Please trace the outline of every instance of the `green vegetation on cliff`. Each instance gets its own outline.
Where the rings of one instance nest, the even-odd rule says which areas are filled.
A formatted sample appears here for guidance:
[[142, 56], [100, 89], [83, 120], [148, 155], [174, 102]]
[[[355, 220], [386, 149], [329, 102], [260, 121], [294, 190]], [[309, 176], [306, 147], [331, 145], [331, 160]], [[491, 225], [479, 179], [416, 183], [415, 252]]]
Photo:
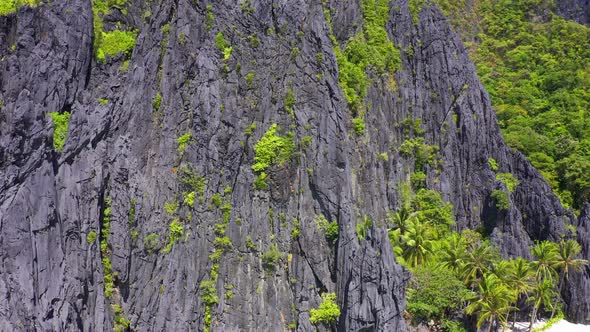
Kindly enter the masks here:
[[123, 30], [115, 29], [111, 31], [104, 32], [104, 25], [103, 18], [115, 9], [121, 11], [125, 16], [127, 13], [127, 0], [92, 0], [93, 7], [94, 33], [94, 50], [97, 60], [102, 63], [106, 62], [106, 56], [112, 57], [117, 55], [123, 53], [125, 57], [129, 57], [135, 45], [137, 36], [137, 32], [133, 30]]
[[53, 143], [53, 148], [58, 151], [62, 151], [63, 149], [68, 131], [69, 124], [70, 114], [69, 112], [65, 112], [61, 114], [58, 112], [51, 112], [49, 114], [53, 121], [54, 126]]
[[0, 2], [0, 16], [2, 16], [10, 14], [16, 12], [19, 7], [25, 5], [29, 6], [30, 7], [34, 7], [40, 4], [40, 0], [3, 0], [1, 1]]
[[590, 28], [565, 19], [555, 14], [555, 2], [546, 0], [504, 1], [482, 0], [469, 8], [464, 1], [436, 0], [437, 4], [449, 15], [456, 29], [462, 34], [483, 84], [489, 93], [507, 144], [511, 147], [524, 153], [550, 184], [565, 205], [579, 209], [590, 197], [590, 117], [588, 113], [590, 106]]
[[281, 136], [276, 132], [280, 129], [277, 124], [273, 124], [255, 145], [255, 153], [256, 153], [252, 169], [257, 172], [261, 172], [264, 171], [273, 165], [281, 165], [289, 160], [295, 149], [294, 139], [292, 134], [290, 133], [285, 136]]
[[[389, 17], [389, 0], [361, 0], [361, 6], [363, 17], [363, 29], [349, 39], [343, 49], [332, 33], [331, 37], [339, 71], [339, 83], [350, 107], [353, 112], [355, 133], [359, 135], [363, 134], [365, 126], [363, 121], [365, 109], [363, 101], [370, 83], [371, 72], [378, 77], [387, 76], [387, 81], [394, 81], [393, 74], [399, 67], [401, 62], [399, 52], [389, 38], [385, 26]], [[324, 5], [324, 11], [327, 22], [331, 24], [330, 10]]]
[[341, 313], [340, 309], [336, 303], [336, 293], [326, 293], [322, 295], [322, 302], [318, 308], [314, 308], [310, 310], [310, 322], [314, 324], [321, 323], [332, 323], [337, 320]]

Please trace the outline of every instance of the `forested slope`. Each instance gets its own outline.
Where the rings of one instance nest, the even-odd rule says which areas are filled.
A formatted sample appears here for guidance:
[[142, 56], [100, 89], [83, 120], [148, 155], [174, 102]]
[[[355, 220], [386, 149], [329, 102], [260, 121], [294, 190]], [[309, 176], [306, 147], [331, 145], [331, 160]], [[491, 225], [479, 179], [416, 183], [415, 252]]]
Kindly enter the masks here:
[[[564, 205], [579, 210], [590, 197], [590, 117], [587, 112], [590, 107], [590, 27], [584, 25], [590, 12], [587, 1], [510, 1], [480, 0], [452, 2], [437, 1], [447, 13], [469, 47], [471, 58], [476, 63], [477, 72], [490, 96], [507, 144], [511, 147], [524, 153], [550, 184]], [[578, 19], [579, 24], [566, 18]]]

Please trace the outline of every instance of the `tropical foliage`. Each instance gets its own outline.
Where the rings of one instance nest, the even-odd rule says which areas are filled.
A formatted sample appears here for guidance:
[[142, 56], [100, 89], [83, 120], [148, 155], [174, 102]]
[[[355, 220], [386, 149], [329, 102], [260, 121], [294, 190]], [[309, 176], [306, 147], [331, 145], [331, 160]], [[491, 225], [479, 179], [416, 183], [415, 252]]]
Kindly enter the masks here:
[[555, 0], [498, 1], [494, 0], [479, 0], [469, 7], [466, 1], [435, 0], [437, 4], [449, 15], [457, 31], [462, 34], [483, 84], [489, 93], [507, 144], [524, 153], [550, 184], [565, 204], [579, 209], [590, 197], [590, 117], [587, 112], [590, 107], [590, 28], [562, 18], [555, 13]]
[[436, 321], [443, 330], [457, 330], [462, 313], [474, 316], [478, 328], [490, 329], [508, 326], [511, 314], [526, 306], [532, 322], [542, 310], [553, 315], [560, 309], [560, 290], [565, 280], [588, 262], [577, 257], [581, 251], [581, 246], [574, 240], [564, 239], [559, 243], [547, 241], [538, 242], [530, 248], [533, 260], [529, 261], [523, 258], [503, 259], [491, 241], [475, 231], [468, 230], [458, 233], [451, 230], [454, 223], [452, 216], [452, 206], [444, 202], [439, 194], [432, 190], [420, 189], [415, 193], [409, 185], [401, 185], [402, 201], [398, 210], [388, 213], [389, 236], [398, 261], [408, 267], [413, 274], [407, 290], [407, 310], [414, 323]]

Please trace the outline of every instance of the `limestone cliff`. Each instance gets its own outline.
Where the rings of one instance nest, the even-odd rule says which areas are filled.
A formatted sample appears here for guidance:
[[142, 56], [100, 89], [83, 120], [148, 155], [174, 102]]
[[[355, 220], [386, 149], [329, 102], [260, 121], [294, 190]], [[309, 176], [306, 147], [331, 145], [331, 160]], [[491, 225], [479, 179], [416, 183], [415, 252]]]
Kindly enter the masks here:
[[[132, 1], [103, 17], [106, 32], [120, 26], [138, 31], [134, 51], [97, 61], [93, 47], [95, 36], [91, 1], [54, 0], [35, 7], [21, 6], [16, 13], [0, 17], [0, 228], [0, 331], [105, 331], [128, 324], [133, 331], [234, 331], [314, 330], [309, 310], [320, 305], [322, 292], [335, 292], [342, 314], [336, 323], [319, 328], [343, 331], [404, 331], [404, 291], [410, 273], [396, 263], [383, 221], [387, 212], [399, 206], [399, 184], [410, 179], [417, 159], [400, 152], [402, 142], [418, 135], [437, 150], [437, 161], [426, 166], [426, 186], [439, 191], [454, 206], [458, 229], [481, 227], [502, 248], [504, 256], [529, 255], [528, 247], [534, 240], [559, 239], [570, 223], [576, 225], [588, 259], [588, 211], [578, 220], [560, 204], [540, 175], [522, 155], [505, 147], [489, 99], [462, 44], [438, 8], [426, 6], [413, 16], [406, 0], [391, 0], [385, 30], [400, 53], [401, 64], [392, 77], [371, 74], [365, 98], [364, 131], [356, 133], [350, 108], [339, 83], [339, 70], [331, 34], [341, 46], [363, 26], [363, 12], [358, 1], [226, 1]], [[266, 179], [253, 169], [256, 145], [274, 124], [280, 126], [278, 137], [292, 137], [295, 149], [287, 161], [265, 169]], [[589, 319], [588, 270], [573, 280], [568, 315], [577, 322]], [[501, 172], [510, 172], [521, 182], [509, 197], [512, 206], [506, 211], [497, 210], [490, 193], [503, 186], [487, 161], [495, 158]], [[54, 123], [49, 112], [71, 113], [63, 150], [54, 149]], [[317, 222], [320, 215], [338, 224], [338, 240], [330, 242]], [[408, 119], [421, 130], [408, 132]], [[219, 32], [226, 43], [219, 48]], [[257, 179], [266, 183], [255, 187]], [[358, 228], [367, 230], [359, 237]]]

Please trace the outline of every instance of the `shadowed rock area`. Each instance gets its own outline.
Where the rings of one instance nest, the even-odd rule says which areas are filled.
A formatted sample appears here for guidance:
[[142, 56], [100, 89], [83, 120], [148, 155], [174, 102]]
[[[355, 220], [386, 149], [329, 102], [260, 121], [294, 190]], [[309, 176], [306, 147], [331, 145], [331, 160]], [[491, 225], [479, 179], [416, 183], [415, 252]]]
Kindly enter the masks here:
[[557, 2], [557, 7], [559, 15], [563, 16], [564, 18], [573, 20], [581, 24], [588, 26], [590, 25], [590, 1], [586, 0], [561, 0]]
[[[248, 1], [239, 6], [235, 2], [153, 1], [129, 1], [124, 11], [114, 11], [105, 17], [105, 31], [120, 23], [138, 30], [136, 44], [128, 59], [122, 54], [97, 63], [93, 49], [93, 14], [90, 1], [56, 0], [0, 17], [0, 258], [0, 331], [105, 331], [128, 323], [132, 331], [200, 331], [210, 326], [211, 331], [314, 331], [309, 310], [319, 306], [323, 292], [335, 293], [342, 313], [335, 324], [318, 326], [320, 331], [404, 331], [405, 285], [411, 274], [396, 262], [387, 234], [386, 214], [400, 205], [399, 184], [409, 179], [417, 161], [400, 153], [399, 147], [408, 137], [402, 121], [420, 119], [426, 143], [438, 147], [438, 164], [427, 166], [426, 186], [437, 190], [454, 206], [457, 230], [481, 228], [500, 246], [503, 256], [530, 256], [528, 247], [535, 240], [558, 240], [570, 224], [575, 225], [585, 258], [590, 258], [588, 207], [579, 220], [565, 210], [527, 158], [505, 146], [492, 107], [462, 44], [438, 7], [424, 7], [414, 21], [406, 0], [391, 0], [386, 31], [401, 55], [401, 66], [392, 79], [372, 74], [366, 97], [365, 132], [358, 136], [353, 128], [353, 116], [339, 83], [339, 72], [329, 26], [341, 46], [362, 27], [362, 12], [357, 1]], [[267, 168], [266, 190], [253, 186], [261, 172], [253, 172], [256, 145], [274, 123], [282, 127], [278, 135], [293, 137], [295, 149], [288, 161]], [[586, 270], [569, 281], [567, 317], [582, 323], [590, 318], [590, 272]], [[521, 182], [510, 196], [509, 210], [497, 210], [490, 193], [503, 186], [487, 162], [495, 158], [501, 172], [511, 173]], [[53, 149], [54, 127], [49, 112], [71, 113], [63, 151]], [[338, 225], [338, 240], [330, 242], [317, 222], [319, 214]], [[231, 47], [229, 58], [215, 44], [219, 32]], [[373, 222], [362, 237], [356, 231], [369, 217]], [[324, 8], [331, 10], [331, 24], [324, 17]], [[178, 139], [188, 134], [185, 146]]]

